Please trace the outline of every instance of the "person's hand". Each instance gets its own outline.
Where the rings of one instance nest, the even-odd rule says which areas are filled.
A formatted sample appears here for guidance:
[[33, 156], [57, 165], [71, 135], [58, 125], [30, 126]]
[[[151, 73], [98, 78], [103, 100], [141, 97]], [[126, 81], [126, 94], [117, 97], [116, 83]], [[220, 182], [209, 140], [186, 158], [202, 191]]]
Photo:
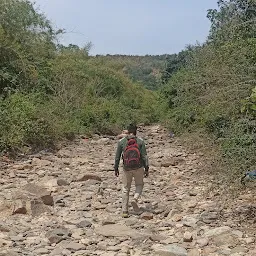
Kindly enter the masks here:
[[149, 175], [149, 167], [147, 167], [149, 166], [145, 167], [144, 173], [144, 177], [147, 178]]
[[118, 169], [114, 170], [115, 172], [115, 176], [118, 177], [119, 177], [119, 170]]

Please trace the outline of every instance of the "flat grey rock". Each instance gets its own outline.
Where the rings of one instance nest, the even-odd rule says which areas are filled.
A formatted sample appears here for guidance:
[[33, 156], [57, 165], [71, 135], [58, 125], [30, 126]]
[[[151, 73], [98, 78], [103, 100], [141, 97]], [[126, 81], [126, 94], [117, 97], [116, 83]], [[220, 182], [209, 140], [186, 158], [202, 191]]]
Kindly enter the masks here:
[[100, 235], [102, 235], [106, 237], [130, 237], [135, 239], [138, 238], [146, 237], [146, 235], [144, 234], [142, 234], [131, 228], [124, 225], [114, 224], [109, 224], [111, 225], [107, 225], [98, 227], [95, 228], [95, 232]]
[[187, 256], [188, 254], [186, 249], [177, 245], [173, 244], [170, 245], [162, 246], [159, 245], [153, 246], [154, 252], [155, 250], [156, 255], [163, 256]]

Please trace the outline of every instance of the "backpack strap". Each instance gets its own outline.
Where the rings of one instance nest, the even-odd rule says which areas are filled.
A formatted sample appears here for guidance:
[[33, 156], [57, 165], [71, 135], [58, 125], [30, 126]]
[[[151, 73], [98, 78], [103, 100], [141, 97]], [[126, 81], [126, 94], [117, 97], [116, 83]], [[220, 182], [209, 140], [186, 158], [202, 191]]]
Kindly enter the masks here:
[[[123, 150], [123, 154], [125, 150], [128, 145], [129, 140], [131, 139], [135, 139], [135, 140], [138, 145], [138, 149], [139, 147], [138, 141], [136, 136], [131, 138], [127, 138], [127, 135], [125, 138], [125, 142]], [[122, 153], [122, 157], [123, 159], [123, 155]], [[139, 150], [140, 152], [140, 149]]]
[[128, 145], [129, 140], [134, 139], [135, 139], [136, 143], [138, 143], [136, 135], [135, 137], [130, 137], [132, 138], [125, 137], [126, 141], [125, 147], [124, 147], [125, 149]]

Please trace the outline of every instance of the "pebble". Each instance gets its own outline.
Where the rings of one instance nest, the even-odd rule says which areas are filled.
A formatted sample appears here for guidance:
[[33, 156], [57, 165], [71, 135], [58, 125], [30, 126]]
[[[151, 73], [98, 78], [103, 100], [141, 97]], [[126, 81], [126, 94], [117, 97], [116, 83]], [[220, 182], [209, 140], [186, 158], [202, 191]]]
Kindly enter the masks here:
[[186, 242], [192, 242], [193, 238], [193, 235], [189, 232], [185, 232], [184, 235], [183, 239], [185, 243]]

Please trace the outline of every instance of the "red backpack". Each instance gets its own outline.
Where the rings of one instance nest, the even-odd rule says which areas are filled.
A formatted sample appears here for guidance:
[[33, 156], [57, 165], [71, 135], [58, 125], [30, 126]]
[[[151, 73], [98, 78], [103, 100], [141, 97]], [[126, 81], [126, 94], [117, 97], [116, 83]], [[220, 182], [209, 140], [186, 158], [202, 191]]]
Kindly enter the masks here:
[[135, 138], [130, 138], [132, 139], [128, 139], [127, 145], [123, 153], [123, 161], [125, 169], [136, 169], [140, 167], [140, 154], [139, 147]]

